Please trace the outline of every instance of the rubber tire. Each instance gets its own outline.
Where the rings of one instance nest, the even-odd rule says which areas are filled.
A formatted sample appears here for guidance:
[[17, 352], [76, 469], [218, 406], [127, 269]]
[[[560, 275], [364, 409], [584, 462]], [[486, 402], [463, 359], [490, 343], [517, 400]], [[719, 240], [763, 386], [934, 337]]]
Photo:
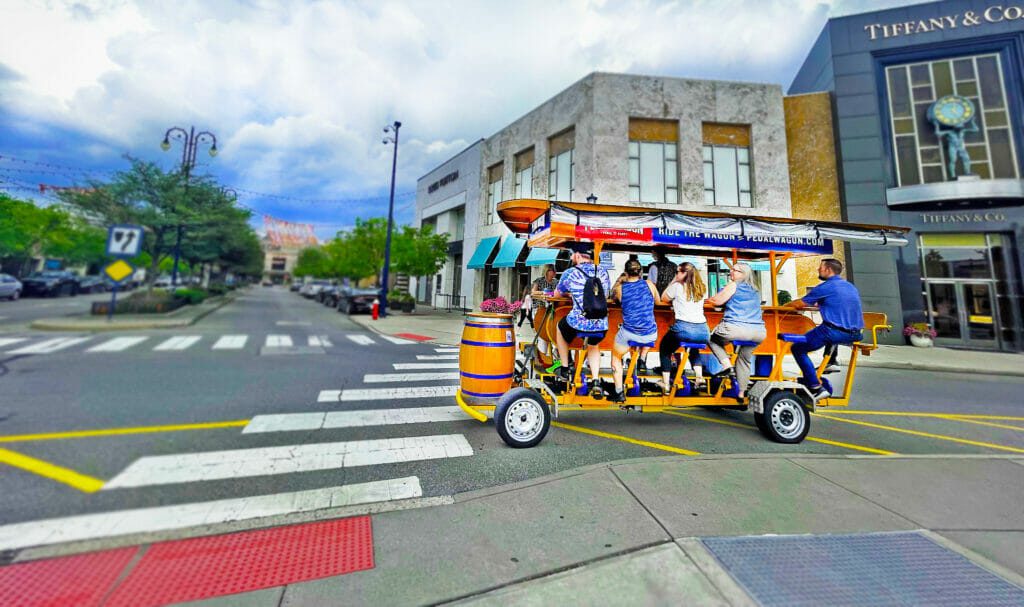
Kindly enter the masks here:
[[[551, 413], [547, 404], [535, 390], [520, 387], [516, 387], [505, 393], [498, 401], [494, 414], [494, 421], [497, 432], [504, 442], [512, 448], [529, 448], [535, 446], [541, 442], [550, 428], [551, 422]], [[511, 407], [524, 399], [531, 400], [538, 404], [542, 412], [542, 426], [537, 435], [526, 441], [522, 441], [513, 436], [506, 427], [505, 420]]]
[[350, 302], [347, 307], [346, 312], [346, 314], [350, 316], [356, 313], [355, 304]]
[[[769, 394], [763, 401], [763, 414], [761, 414], [763, 426], [758, 425], [763, 434], [772, 441], [784, 444], [798, 444], [802, 442], [809, 432], [811, 423], [810, 415], [807, 409], [806, 398], [801, 394], [779, 390]], [[797, 405], [797, 409], [804, 418], [804, 422], [802, 430], [798, 435], [787, 437], [780, 435], [774, 428], [771, 422], [773, 409], [782, 403], [793, 404]]]
[[769, 437], [769, 432], [767, 426], [765, 415], [762, 413], [758, 413], [754, 412], [754, 418], [755, 424], [764, 436]]
[[19, 299], [20, 295], [20, 291], [16, 290], [9, 297], [10, 301], [16, 301]]

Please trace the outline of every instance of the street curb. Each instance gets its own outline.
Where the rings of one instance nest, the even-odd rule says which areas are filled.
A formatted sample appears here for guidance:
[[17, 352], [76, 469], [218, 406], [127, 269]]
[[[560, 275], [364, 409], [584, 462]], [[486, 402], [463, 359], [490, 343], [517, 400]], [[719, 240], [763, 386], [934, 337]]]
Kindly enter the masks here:
[[[878, 363], [861, 360], [857, 362], [859, 367], [880, 368], [902, 370], [925, 371], [940, 373], [962, 374], [977, 375], [1015, 377], [1024, 377], [1024, 368], [1017, 370], [968, 369], [961, 367], [928, 365], [909, 362], [905, 363], [895, 362], [886, 362]], [[842, 367], [849, 365], [841, 363]]]
[[[91, 325], [87, 326], [58, 319], [42, 319], [34, 321], [29, 325], [29, 329], [53, 331], [73, 331], [100, 332], [126, 330], [159, 329], [180, 328], [190, 326], [217, 310], [235, 301], [237, 297], [224, 296], [213, 306], [208, 309], [200, 311], [190, 319], [171, 319], [167, 318], [139, 321], [114, 322], [103, 325]], [[171, 317], [179, 313], [179, 309], [167, 314]]]

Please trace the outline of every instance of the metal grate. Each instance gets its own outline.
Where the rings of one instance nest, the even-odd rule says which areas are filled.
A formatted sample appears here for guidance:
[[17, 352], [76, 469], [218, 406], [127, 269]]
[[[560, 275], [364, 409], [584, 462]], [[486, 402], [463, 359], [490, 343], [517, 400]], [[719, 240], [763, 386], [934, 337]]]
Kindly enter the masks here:
[[753, 598], [765, 606], [826, 605], [903, 605], [958, 606], [965, 605], [1024, 606], [1024, 589], [1014, 585], [918, 533], [894, 533], [808, 536], [767, 536], [702, 539], [703, 543]]

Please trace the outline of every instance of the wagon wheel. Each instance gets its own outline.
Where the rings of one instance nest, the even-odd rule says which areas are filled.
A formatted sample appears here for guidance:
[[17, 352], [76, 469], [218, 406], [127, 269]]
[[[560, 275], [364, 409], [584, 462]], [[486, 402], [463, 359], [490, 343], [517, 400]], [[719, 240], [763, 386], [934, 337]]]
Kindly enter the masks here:
[[755, 421], [762, 432], [766, 437], [776, 442], [787, 444], [796, 444], [802, 442], [809, 432], [810, 426], [810, 417], [805, 400], [800, 394], [783, 391], [776, 391], [768, 395], [763, 402], [763, 413], [755, 416]]

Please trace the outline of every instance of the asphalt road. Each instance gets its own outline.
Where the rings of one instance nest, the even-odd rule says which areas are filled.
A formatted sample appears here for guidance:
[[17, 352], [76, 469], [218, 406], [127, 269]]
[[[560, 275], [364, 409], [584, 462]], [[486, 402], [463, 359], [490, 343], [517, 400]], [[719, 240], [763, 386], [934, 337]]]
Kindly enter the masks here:
[[[849, 412], [829, 412], [813, 418], [810, 439], [799, 445], [778, 445], [758, 434], [748, 413], [694, 409], [662, 414], [565, 412], [559, 421], [577, 428], [555, 427], [539, 447], [520, 451], [505, 447], [491, 425], [467, 419], [319, 429], [283, 429], [292, 421], [299, 426], [333, 412], [453, 407], [450, 395], [403, 398], [417, 389], [447, 389], [458, 381], [450, 378], [397, 382], [367, 376], [406, 373], [454, 374], [455, 369], [401, 368], [405, 365], [451, 366], [455, 361], [442, 343], [393, 343], [349, 320], [344, 315], [279, 288], [255, 288], [187, 330], [65, 335], [24, 331], [0, 332], [0, 450], [0, 524], [87, 513], [289, 492], [413, 476], [418, 477], [424, 496], [439, 496], [528, 479], [584, 465], [627, 458], [666, 456], [682, 451], [702, 453], [839, 453], [843, 454], [1024, 453], [1024, 379], [963, 374], [951, 375], [864, 368], [860, 372], [856, 394]], [[448, 435], [465, 438], [468, 454], [398, 462], [371, 462], [339, 468], [297, 471], [281, 465], [250, 475], [271, 457], [266, 451], [208, 456], [205, 465], [239, 458], [236, 472], [225, 475], [188, 472], [200, 453], [278, 447], [292, 455], [329, 443]], [[92, 493], [68, 478], [9, 464], [19, 454], [110, 485]], [[243, 434], [244, 425], [258, 415], [277, 415], [268, 432]], [[152, 456], [184, 455], [172, 470], [149, 467]], [[227, 427], [174, 428], [181, 425], [235, 422]], [[1000, 418], [938, 417], [934, 414], [987, 415]], [[394, 390], [380, 395], [352, 390]], [[100, 432], [90, 436], [68, 434], [87, 430]], [[322, 456], [319, 465], [331, 466], [330, 459]], [[612, 436], [581, 432], [580, 428]]]

